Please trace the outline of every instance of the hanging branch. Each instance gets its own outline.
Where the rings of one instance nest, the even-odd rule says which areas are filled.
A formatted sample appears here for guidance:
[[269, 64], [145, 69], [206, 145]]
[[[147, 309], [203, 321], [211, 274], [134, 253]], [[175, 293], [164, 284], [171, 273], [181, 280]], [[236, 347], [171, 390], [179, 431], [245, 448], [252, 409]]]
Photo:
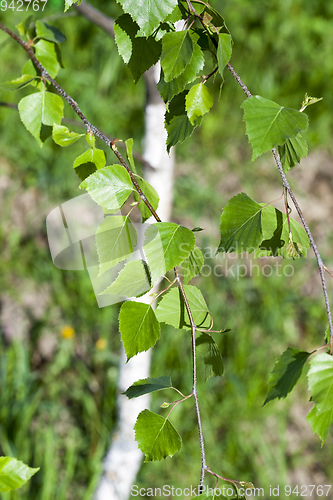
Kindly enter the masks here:
[[[141, 199], [145, 204], [157, 222], [161, 222], [160, 218], [156, 212], [140, 187], [132, 171], [120, 153], [115, 145], [118, 140], [110, 140], [92, 124], [85, 116], [74, 99], [51, 77], [36, 57], [31, 47], [17, 35], [0, 22], [0, 28], [10, 36], [18, 43], [22, 46], [36, 66], [41, 72], [43, 78], [49, 82], [53, 86], [72, 108], [86, 126], [87, 132], [91, 132], [99, 138], [111, 149], [130, 176], [131, 180]], [[200, 444], [201, 458], [202, 463], [199, 487], [201, 492], [203, 485], [205, 472], [207, 468], [205, 456], [204, 442], [199, 403], [197, 393], [197, 376], [196, 353], [196, 341], [195, 337], [196, 327], [187, 297], [180, 279], [178, 268], [176, 266], [174, 269], [177, 283], [184, 301], [185, 307], [188, 314], [191, 327], [193, 374], [193, 382], [192, 393], [194, 397], [198, 426]]]

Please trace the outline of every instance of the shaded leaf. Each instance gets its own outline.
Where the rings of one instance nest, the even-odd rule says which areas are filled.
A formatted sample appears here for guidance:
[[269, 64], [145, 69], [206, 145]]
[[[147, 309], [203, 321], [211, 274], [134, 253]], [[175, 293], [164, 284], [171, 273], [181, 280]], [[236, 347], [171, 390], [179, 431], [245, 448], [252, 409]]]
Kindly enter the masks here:
[[[180, 329], [191, 329], [190, 322], [183, 298], [178, 287], [173, 288], [165, 294], [156, 309], [156, 318], [160, 321]], [[184, 285], [184, 290], [188, 300], [193, 319], [196, 326], [202, 328], [209, 328], [211, 325], [211, 317], [206, 303], [199, 288], [189, 285]]]
[[168, 82], [179, 76], [183, 72], [191, 59], [193, 51], [193, 42], [187, 30], [167, 33], [163, 38], [162, 43], [161, 66], [163, 70], [165, 82]]
[[214, 102], [213, 96], [209, 89], [202, 83], [199, 83], [191, 87], [191, 88], [186, 96], [186, 109], [188, 117], [192, 125], [194, 125], [197, 118], [201, 117], [204, 114], [208, 113]]
[[315, 401], [315, 405], [309, 413], [306, 419], [310, 422], [313, 432], [317, 433], [322, 441], [322, 445], [324, 444], [327, 438], [330, 427], [333, 421], [333, 357], [326, 353], [321, 353], [314, 357], [310, 362], [310, 368], [307, 375], [308, 379], [309, 390], [311, 391], [313, 400]]
[[8, 457], [0, 457], [0, 492], [7, 492], [18, 489], [26, 483], [40, 468], [31, 468], [26, 465], [22, 462], [14, 458]]
[[112, 284], [104, 291], [98, 295], [109, 294], [117, 295], [121, 297], [138, 297], [149, 291], [151, 287], [150, 282], [150, 278], [148, 269], [146, 269], [145, 263], [141, 260], [137, 260], [126, 263], [124, 268], [119, 272], [118, 276]]
[[100, 270], [98, 276], [100, 276], [106, 271], [129, 257], [133, 253], [137, 240], [137, 234], [128, 216], [107, 216], [98, 227], [96, 234], [96, 243], [99, 260], [99, 266]]
[[[73, 168], [76, 169], [81, 166], [88, 164], [90, 169], [92, 163], [97, 168], [92, 171], [97, 169], [101, 170], [104, 166], [106, 161], [106, 155], [104, 151], [93, 147], [89, 149], [75, 159], [73, 164]], [[93, 192], [95, 196], [95, 190], [90, 187], [93, 182], [94, 178], [89, 181], [87, 181], [87, 185], [89, 185], [92, 192]], [[89, 190], [86, 188], [93, 199], [94, 199]], [[93, 186], [96, 188], [96, 181]], [[83, 187], [81, 183], [80, 187]], [[104, 168], [109, 168], [108, 166]]]
[[177, 0], [163, 0], [163, 3], [159, 0], [117, 0], [121, 5], [124, 11], [130, 14], [134, 21], [140, 26], [141, 30], [140, 34], [144, 35], [146, 37], [150, 36], [160, 23], [164, 21], [177, 5]]
[[191, 135], [196, 125], [199, 125], [199, 119], [195, 126], [190, 123], [186, 112], [185, 105], [185, 101], [188, 91], [186, 90], [179, 94], [174, 97], [169, 104], [169, 108], [165, 116], [165, 126], [168, 134], [167, 143], [167, 149], [169, 153], [171, 147], [177, 144], [178, 142], [182, 143], [185, 139]]
[[45, 91], [31, 94], [20, 100], [18, 107], [21, 120], [27, 129], [36, 139], [42, 145], [40, 135], [42, 124], [53, 126], [55, 123], [60, 125], [63, 115], [63, 102], [60, 97], [52, 93]]
[[205, 381], [214, 376], [222, 376], [224, 371], [223, 363], [221, 354], [217, 345], [214, 340], [210, 335], [206, 333], [202, 333], [196, 340], [197, 349], [200, 354], [203, 358], [205, 366]]
[[120, 310], [119, 319], [119, 329], [127, 358], [127, 362], [132, 357], [140, 352], [146, 351], [152, 347], [160, 337], [160, 325], [151, 306], [147, 304], [136, 302], [129, 301], [124, 302]]
[[[149, 183], [139, 176], [136, 176], [136, 179], [139, 185], [147, 199], [150, 203], [156, 212], [159, 202], [159, 197], [155, 189]], [[141, 198], [137, 191], [134, 191], [134, 198], [136, 202], [140, 202], [138, 206], [142, 216], [142, 222], [144, 222], [151, 217], [151, 212]]]
[[195, 239], [194, 235], [189, 229], [174, 223], [169, 223], [161, 222], [150, 225], [145, 232], [144, 252], [147, 258], [152, 278], [152, 285], [156, 280], [186, 259], [195, 245]]
[[[113, 165], [111, 166], [107, 166], [98, 170], [81, 183], [80, 188], [86, 189], [94, 201], [102, 207], [112, 210], [118, 211], [123, 205], [134, 189], [129, 175], [125, 168], [119, 165]], [[83, 156], [82, 154], [77, 160]]]
[[28, 34], [31, 30], [29, 29], [30, 25], [31, 24], [33, 19], [33, 15], [30, 15], [20, 23], [14, 26], [18, 29], [18, 30], [21, 37], [22, 37]]
[[52, 135], [54, 142], [60, 146], [65, 147], [70, 145], [74, 143], [81, 137], [85, 135], [86, 134], [80, 134], [70, 131], [67, 127], [60, 125], [54, 124], [52, 132]]
[[306, 142], [302, 135], [299, 132], [295, 137], [286, 141], [282, 146], [278, 146], [278, 150], [283, 168], [286, 174], [289, 170], [289, 169], [294, 167], [298, 163], [300, 162], [301, 158], [306, 157], [308, 153], [308, 147]]
[[309, 356], [312, 354], [289, 346], [288, 348], [276, 361], [275, 366], [269, 377], [268, 386], [268, 393], [263, 406], [275, 398], [285, 398], [292, 390], [298, 381], [302, 372], [303, 367]]
[[124, 394], [130, 399], [138, 397], [142, 395], [168, 388], [172, 388], [172, 384], [170, 376], [161, 376], [163, 377], [141, 379], [141, 380], [137, 381], [132, 385], [124, 392], [121, 394]]
[[283, 145], [286, 140], [295, 137], [298, 133], [307, 129], [308, 123], [308, 116], [294, 109], [281, 107], [279, 104], [259, 96], [252, 96], [244, 101], [241, 106], [244, 111], [244, 120], [246, 124], [246, 133], [252, 146], [253, 151], [252, 160], [253, 160], [263, 153], [278, 145]]
[[172, 456], [181, 449], [182, 442], [181, 438], [176, 430], [168, 420], [148, 410], [144, 410], [139, 415], [134, 427], [135, 433], [135, 438], [138, 443], [138, 447], [145, 455], [145, 462], [155, 461], [159, 461], [169, 456]]

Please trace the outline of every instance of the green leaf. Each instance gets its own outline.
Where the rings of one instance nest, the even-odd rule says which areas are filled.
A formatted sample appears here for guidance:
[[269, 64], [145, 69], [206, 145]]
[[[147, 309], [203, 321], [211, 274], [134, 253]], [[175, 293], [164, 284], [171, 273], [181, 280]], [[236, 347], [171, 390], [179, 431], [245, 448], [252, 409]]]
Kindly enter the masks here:
[[193, 86], [192, 86], [189, 92], [186, 96], [186, 109], [188, 117], [192, 125], [194, 125], [197, 118], [202, 116], [203, 114], [208, 113], [214, 102], [213, 96], [209, 89], [202, 83], [199, 83]]
[[181, 449], [182, 442], [181, 438], [176, 430], [168, 420], [148, 410], [145, 410], [140, 413], [134, 426], [135, 434], [135, 438], [138, 443], [138, 447], [145, 455], [145, 462], [155, 461], [159, 461], [169, 456], [172, 457], [175, 453]]
[[312, 354], [289, 346], [285, 352], [276, 360], [275, 366], [269, 377], [268, 386], [268, 393], [263, 406], [275, 398], [284, 398], [293, 390], [301, 375], [303, 367], [309, 356]]
[[[82, 166], [85, 167], [87, 172], [95, 173], [96, 169], [100, 170], [104, 167], [106, 160], [106, 153], [102, 150], [92, 147], [76, 158], [73, 164], [73, 167], [81, 178], [83, 173]], [[99, 177], [99, 181], [103, 180], [103, 176]], [[89, 176], [87, 175], [82, 179], [84, 180]], [[90, 181], [92, 182], [95, 177]], [[81, 183], [80, 187], [83, 187]], [[109, 168], [108, 166], [104, 168]], [[105, 182], [107, 182], [105, 178]], [[80, 169], [80, 171], [77, 170]]]
[[147, 38], [138, 36], [139, 25], [127, 14], [124, 14], [118, 18], [115, 24], [115, 38], [119, 53], [129, 68], [133, 76], [135, 82], [137, 82], [144, 72], [147, 70], [158, 61], [161, 54], [162, 44], [151, 36]]
[[281, 107], [279, 104], [259, 96], [252, 96], [244, 101], [241, 106], [244, 111], [244, 120], [246, 124], [246, 131], [253, 150], [252, 161], [260, 155], [278, 145], [282, 145], [287, 139], [294, 138], [298, 133], [307, 129], [308, 123], [308, 116], [294, 109]]
[[125, 64], [128, 64], [132, 54], [132, 38], [134, 38], [139, 28], [139, 26], [134, 22], [129, 14], [123, 14], [118, 18], [114, 24], [115, 41], [118, 49], [119, 54], [122, 58]]
[[124, 302], [120, 310], [119, 319], [119, 328], [126, 355], [127, 355], [127, 361], [140, 352], [146, 351], [152, 347], [160, 337], [160, 325], [151, 306], [147, 304], [129, 301]]
[[221, 354], [217, 345], [214, 340], [210, 335], [206, 333], [202, 333], [196, 341], [197, 350], [203, 358], [205, 366], [205, 381], [214, 376], [222, 376], [224, 371], [223, 363]]
[[136, 169], [133, 156], [133, 140], [134, 139], [130, 138], [125, 141], [127, 157], [130, 164], [130, 166], [133, 172], [136, 173]]
[[[95, 144], [96, 140], [94, 135], [92, 131], [90, 131], [85, 134], [86, 140], [86, 141], [91, 148], [95, 148]], [[105, 164], [101, 165], [104, 166], [104, 165]]]
[[[179, 329], [191, 329], [190, 322], [183, 298], [178, 287], [175, 287], [165, 294], [156, 309], [156, 316], [158, 320]], [[201, 328], [209, 328], [211, 325], [211, 317], [206, 303], [199, 289], [190, 285], [184, 285], [184, 290], [188, 301], [195, 325]]]
[[182, 143], [185, 139], [191, 135], [194, 129], [199, 123], [200, 119], [198, 121], [193, 127], [188, 118], [185, 107], [185, 101], [188, 91], [186, 90], [181, 93], [177, 95], [173, 98], [169, 104], [169, 108], [165, 116], [165, 126], [168, 134], [167, 143], [167, 149], [169, 153], [171, 147], [175, 145], [179, 142]]
[[60, 125], [54, 124], [52, 132], [52, 135], [54, 142], [60, 146], [65, 147], [70, 145], [74, 143], [81, 137], [85, 135], [86, 134], [80, 134], [70, 131], [67, 127]]
[[163, 3], [159, 0], [117, 0], [121, 5], [123, 9], [126, 13], [130, 14], [134, 21], [140, 26], [141, 30], [140, 35], [144, 35], [146, 37], [150, 36], [159, 25], [173, 10], [177, 6], [178, 2], [177, 0], [163, 0]]
[[187, 30], [182, 31], [168, 33], [163, 37], [162, 42], [161, 67], [163, 68], [165, 82], [169, 82], [183, 73], [186, 67], [189, 63], [191, 59], [193, 51], [193, 41]]
[[[129, 175], [125, 168], [119, 165], [113, 165], [111, 166], [107, 166], [98, 170], [81, 183], [80, 188], [86, 189], [94, 201], [102, 207], [105, 208], [118, 211], [123, 205], [134, 189]], [[77, 160], [83, 156], [82, 154]]]
[[310, 422], [313, 432], [317, 433], [322, 441], [322, 445], [324, 444], [327, 438], [330, 427], [333, 421], [333, 357], [326, 353], [321, 353], [314, 357], [310, 362], [310, 368], [307, 375], [308, 379], [309, 390], [311, 391], [313, 400], [315, 401], [315, 405], [309, 413], [306, 419]]
[[152, 278], [152, 285], [156, 280], [176, 266], [180, 265], [189, 255], [195, 244], [195, 239], [194, 235], [189, 229], [174, 223], [167, 223], [162, 222], [153, 224], [147, 228], [145, 234], [144, 251], [147, 258]]
[[298, 133], [295, 138], [289, 139], [281, 146], [278, 146], [278, 150], [283, 168], [286, 174], [289, 170], [289, 169], [294, 167], [298, 163], [299, 163], [302, 157], [306, 157], [308, 153], [308, 147], [306, 142], [302, 135]]
[[27, 85], [29, 84], [37, 78], [33, 75], [29, 75], [25, 74], [20, 77], [14, 80], [6, 82], [4, 82], [0, 84], [0, 88], [1, 88], [6, 91], [10, 91], [17, 90], [23, 88]]
[[138, 397], [142, 395], [157, 391], [164, 389], [172, 388], [172, 384], [170, 376], [161, 376], [163, 377], [141, 379], [137, 381], [132, 385], [124, 392], [121, 394], [124, 394], [130, 399]]
[[109, 294], [113, 294], [122, 297], [139, 297], [151, 289], [149, 272], [146, 268], [144, 261], [140, 260], [137, 260], [126, 263], [124, 268], [120, 271], [118, 276], [115, 280], [106, 290], [98, 295]]
[[204, 57], [202, 51], [197, 43], [193, 43], [193, 52], [189, 63], [181, 75], [174, 79], [169, 82], [165, 82], [163, 70], [161, 68], [161, 75], [160, 80], [157, 85], [157, 88], [164, 102], [168, 102], [176, 95], [182, 92], [185, 88], [187, 84], [192, 82], [195, 78], [199, 71], [203, 70], [204, 64]]
[[224, 69], [230, 60], [232, 52], [232, 38], [230, 34], [223, 33], [219, 33], [218, 38], [219, 38], [218, 45], [217, 54], [218, 66], [219, 72], [223, 80], [223, 75]]
[[51, 42], [41, 39], [35, 45], [35, 53], [37, 58], [52, 78], [56, 77], [61, 66], [55, 44]]
[[36, 22], [36, 34], [37, 38], [41, 38], [51, 42], [60, 43], [66, 41], [66, 37], [56, 28], [38, 20]]
[[204, 264], [204, 259], [201, 251], [196, 245], [187, 258], [182, 262], [181, 266], [181, 270], [184, 284], [186, 284], [193, 278], [199, 274]]
[[128, 216], [116, 216], [112, 215], [105, 218], [98, 227], [96, 234], [96, 243], [99, 260], [100, 271], [98, 276], [100, 276], [109, 269], [126, 259], [133, 253], [135, 245], [137, 244], [137, 234]]
[[29, 30], [30, 24], [31, 24], [33, 19], [33, 15], [30, 15], [20, 23], [15, 26], [18, 30], [21, 37], [25, 36], [25, 35], [29, 34], [30, 28]]
[[157, 63], [160, 57], [161, 51], [161, 42], [155, 40], [152, 36], [147, 39], [143, 37], [137, 37], [132, 41], [133, 45], [132, 54], [131, 58], [128, 64], [128, 66], [133, 76], [135, 84], [143, 74], [152, 66]]
[[308, 252], [310, 245], [308, 237], [304, 229], [293, 219], [289, 216], [292, 240], [290, 240], [288, 223], [286, 215], [270, 205], [260, 204], [262, 208], [262, 225], [264, 237], [265, 237], [255, 255], [256, 257], [267, 256], [281, 256], [284, 258], [294, 258], [304, 257]]
[[300, 257], [305, 255], [309, 248], [309, 241], [304, 230], [296, 221], [289, 217], [292, 236], [292, 243], [289, 239], [289, 230], [287, 218], [285, 214], [270, 205], [264, 204], [259, 204], [250, 198], [244, 193], [240, 193], [229, 200], [229, 202], [223, 210], [220, 220], [220, 230], [221, 238], [219, 247], [216, 253], [223, 252], [235, 252], [238, 254], [246, 251], [249, 253], [256, 252], [256, 257], [267, 255], [287, 257], [290, 257], [290, 248], [292, 245], [293, 253], [292, 257]]
[[31, 468], [26, 465], [22, 462], [14, 458], [8, 457], [0, 457], [0, 492], [8, 492], [19, 488], [29, 481], [32, 476], [40, 469], [38, 468]]
[[[64, 12], [66, 12], [71, 6], [72, 5], [75, 3], [76, 3], [77, 0], [65, 0], [65, 5]], [[81, 0], [78, 0], [78, 5], [82, 4], [81, 3]]]
[[[136, 179], [139, 185], [147, 199], [150, 203], [156, 212], [159, 202], [159, 197], [155, 189], [149, 183], [139, 176], [136, 176]], [[142, 216], [142, 222], [144, 222], [151, 217], [151, 212], [140, 197], [140, 195], [134, 190], [134, 198], [136, 202], [140, 202], [138, 206]]]
[[18, 107], [21, 120], [27, 129], [36, 139], [42, 145], [40, 135], [42, 124], [53, 126], [55, 123], [60, 125], [63, 115], [63, 102], [60, 97], [52, 93], [45, 91], [26, 96], [18, 103]]

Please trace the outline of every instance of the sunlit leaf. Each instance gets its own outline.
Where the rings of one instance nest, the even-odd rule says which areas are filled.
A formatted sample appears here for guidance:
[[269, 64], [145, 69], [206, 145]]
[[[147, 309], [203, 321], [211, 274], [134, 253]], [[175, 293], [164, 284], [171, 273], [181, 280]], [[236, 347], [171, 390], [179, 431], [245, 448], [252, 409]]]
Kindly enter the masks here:
[[81, 137], [85, 135], [86, 134], [80, 134], [70, 131], [67, 127], [60, 125], [54, 124], [52, 132], [52, 136], [55, 143], [63, 147], [69, 146], [70, 145], [74, 143]]
[[317, 433], [322, 441], [322, 445], [324, 444], [327, 438], [330, 427], [333, 421], [333, 357], [326, 353], [321, 353], [314, 357], [310, 362], [310, 368], [308, 372], [308, 383], [315, 405], [309, 413], [306, 419], [310, 422], [313, 432]]
[[151, 306], [145, 303], [126, 301], [128, 302], [124, 302], [120, 310], [119, 319], [119, 329], [127, 358], [127, 361], [140, 352], [146, 351], [152, 347], [160, 337], [160, 325]]
[[[220, 220], [220, 229], [221, 239], [217, 253], [222, 252], [235, 252], [238, 254], [246, 251], [249, 253], [256, 252], [256, 257], [267, 255], [289, 257], [290, 252], [289, 243], [289, 228], [286, 214], [267, 204], [259, 204], [250, 198], [244, 193], [240, 193], [230, 199], [223, 211]], [[309, 248], [309, 240], [303, 228], [293, 219], [289, 216], [292, 236], [293, 240], [291, 244], [295, 251], [294, 258], [305, 256]]]
[[212, 106], [214, 101], [213, 96], [209, 89], [202, 83], [199, 83], [191, 87], [191, 88], [186, 96], [186, 109], [188, 117], [192, 125], [196, 124], [195, 123], [196, 119], [209, 112], [209, 111]]
[[8, 457], [0, 457], [0, 492], [7, 492], [18, 489], [26, 483], [35, 473], [39, 471], [39, 468], [31, 468], [26, 465], [22, 462], [14, 458]]
[[286, 141], [282, 146], [278, 146], [278, 150], [283, 168], [285, 172], [288, 172], [290, 168], [293, 168], [296, 164], [300, 162], [301, 158], [306, 157], [308, 153], [308, 147], [306, 142], [302, 135], [299, 132], [295, 137]]
[[219, 33], [218, 37], [219, 39], [217, 53], [218, 66], [219, 72], [223, 79], [223, 75], [224, 69], [230, 60], [232, 52], [232, 38], [230, 34], [223, 33]]
[[35, 45], [35, 53], [37, 58], [42, 65], [52, 78], [56, 77], [61, 66], [55, 44], [44, 39], [40, 39]]
[[275, 366], [269, 377], [268, 386], [268, 393], [264, 403], [264, 405], [276, 398], [285, 398], [292, 390], [298, 381], [301, 375], [303, 367], [308, 358], [312, 354], [292, 347], [289, 347], [276, 361]]
[[171, 388], [172, 384], [170, 376], [161, 376], [163, 377], [141, 379], [137, 381], [132, 385], [123, 393], [130, 399], [138, 397], [142, 395], [161, 390]]
[[36, 34], [37, 38], [41, 38], [47, 40], [51, 42], [60, 43], [66, 41], [66, 37], [56, 28], [46, 23], [40, 21], [40, 20], [36, 20]]
[[102, 207], [112, 210], [118, 211], [123, 205], [134, 189], [129, 175], [125, 168], [119, 165], [112, 165], [101, 168], [81, 183], [80, 188], [86, 189], [94, 201]]
[[[165, 294], [156, 309], [156, 315], [159, 321], [170, 325], [180, 329], [191, 329], [191, 326], [189, 318], [182, 295], [178, 287], [173, 288]], [[209, 328], [211, 325], [211, 317], [206, 303], [199, 288], [189, 285], [184, 285], [184, 289], [190, 308], [195, 325], [201, 328]]]
[[259, 96], [252, 96], [244, 101], [241, 106], [244, 111], [244, 120], [246, 124], [246, 133], [252, 146], [253, 151], [252, 160], [253, 160], [263, 153], [279, 145], [283, 145], [286, 140], [295, 137], [298, 133], [307, 129], [308, 123], [308, 116], [294, 109], [285, 108], [274, 102]]
[[162, 222], [153, 224], [147, 228], [145, 234], [144, 251], [147, 258], [152, 278], [152, 285], [163, 275], [179, 264], [188, 257], [195, 244], [195, 239], [194, 235], [189, 229], [174, 223], [167, 223]]
[[162, 40], [162, 45], [161, 66], [163, 70], [165, 82], [169, 82], [183, 73], [192, 56], [193, 50], [193, 42], [187, 30], [167, 33]]
[[21, 120], [27, 129], [36, 139], [42, 145], [40, 135], [42, 124], [52, 126], [55, 124], [60, 124], [63, 116], [63, 102], [61, 97], [47, 91], [43, 91], [28, 95], [19, 102], [18, 107]]
[[137, 233], [128, 216], [116, 216], [112, 215], [105, 218], [99, 226], [96, 233], [96, 243], [99, 260], [99, 276], [112, 267], [126, 259], [133, 253], [137, 240]]
[[118, 276], [112, 284], [104, 291], [100, 293], [100, 295], [109, 294], [117, 295], [121, 297], [139, 297], [151, 289], [149, 273], [145, 266], [143, 261], [139, 260], [127, 262], [124, 268], [120, 271]]
[[[136, 179], [139, 185], [145, 196], [152, 206], [155, 211], [157, 210], [159, 202], [159, 197], [155, 189], [145, 180], [139, 176], [136, 176]], [[140, 202], [138, 206], [142, 216], [142, 222], [144, 222], [151, 217], [151, 213], [145, 203], [141, 199], [139, 194], [134, 190], [134, 197], [135, 201]]]
[[144, 410], [139, 415], [134, 427], [135, 433], [135, 438], [138, 444], [139, 449], [145, 454], [145, 462], [155, 461], [159, 461], [169, 456], [172, 457], [175, 453], [181, 449], [182, 441], [178, 433], [171, 423], [166, 419], [148, 410]]
[[36, 79], [36, 77], [32, 75], [23, 74], [22, 76], [14, 80], [6, 82], [0, 83], [0, 88], [6, 91], [18, 90], [19, 89], [23, 88], [34, 80]]
[[177, 5], [177, 0], [163, 0], [162, 2], [159, 0], [117, 0], [121, 5], [124, 11], [130, 14], [134, 21], [140, 26], [141, 30], [140, 35], [147, 37], [151, 35], [155, 29], [160, 25], [173, 10]]
[[182, 262], [181, 266], [181, 270], [184, 284], [186, 284], [193, 278], [199, 274], [204, 264], [204, 259], [201, 250], [195, 246], [187, 258]]

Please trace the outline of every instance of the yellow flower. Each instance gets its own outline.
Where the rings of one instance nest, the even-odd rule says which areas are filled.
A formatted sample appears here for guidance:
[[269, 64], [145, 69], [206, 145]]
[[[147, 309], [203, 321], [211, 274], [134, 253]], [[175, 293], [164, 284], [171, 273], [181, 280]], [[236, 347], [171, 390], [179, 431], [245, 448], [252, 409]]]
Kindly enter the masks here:
[[95, 345], [98, 350], [104, 350], [106, 348], [107, 344], [107, 343], [106, 339], [102, 338], [99, 338], [96, 342], [96, 344]]
[[62, 338], [66, 339], [70, 339], [74, 337], [75, 335], [75, 331], [73, 327], [68, 325], [67, 325], [63, 327], [62, 326], [61, 333]]

